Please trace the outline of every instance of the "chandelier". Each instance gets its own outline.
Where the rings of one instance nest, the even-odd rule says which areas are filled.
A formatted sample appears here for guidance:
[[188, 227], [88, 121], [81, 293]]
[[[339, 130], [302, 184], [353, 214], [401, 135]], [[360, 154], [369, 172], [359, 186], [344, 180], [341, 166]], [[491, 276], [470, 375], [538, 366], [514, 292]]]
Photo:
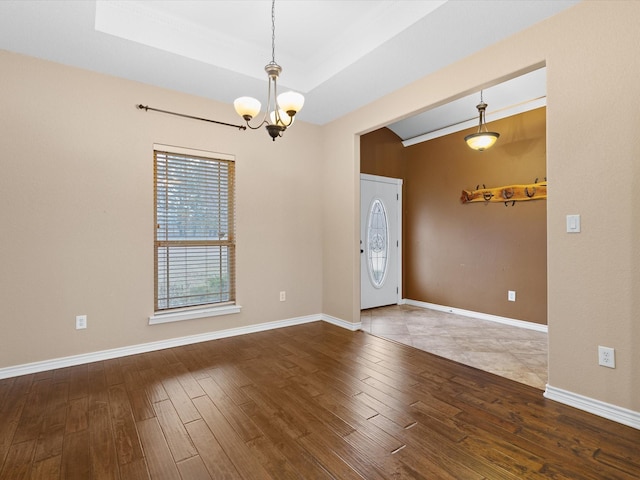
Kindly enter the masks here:
[[500, 134], [495, 132], [489, 132], [486, 125], [485, 115], [485, 111], [488, 105], [483, 101], [482, 90], [480, 102], [477, 107], [479, 114], [479, 123], [478, 132], [473, 134], [467, 135], [465, 138], [467, 145], [471, 148], [478, 151], [483, 151], [491, 147], [497, 140]]
[[272, 0], [272, 60], [264, 67], [268, 77], [268, 88], [267, 107], [261, 122], [254, 127], [249, 122], [261, 112], [261, 102], [252, 97], [239, 97], [234, 102], [234, 106], [237, 113], [245, 120], [248, 127], [254, 130], [264, 125], [274, 142], [277, 137], [281, 137], [285, 130], [293, 124], [295, 114], [300, 111], [304, 103], [304, 95], [291, 91], [277, 94], [277, 81], [282, 69], [275, 61], [275, 0]]

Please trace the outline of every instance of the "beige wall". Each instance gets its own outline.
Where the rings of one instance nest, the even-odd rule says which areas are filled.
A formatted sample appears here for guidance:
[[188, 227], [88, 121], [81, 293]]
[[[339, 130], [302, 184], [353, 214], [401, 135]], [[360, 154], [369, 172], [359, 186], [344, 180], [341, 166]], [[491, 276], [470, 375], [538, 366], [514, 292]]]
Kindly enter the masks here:
[[[264, 130], [240, 132], [231, 128], [135, 109], [137, 103], [234, 123], [238, 121], [232, 106], [0, 51], [0, 70], [2, 74], [0, 129], [1, 134], [0, 213], [0, 303], [2, 307], [2, 332], [0, 336], [0, 368], [73, 355], [321, 313], [321, 261], [322, 215], [320, 175], [320, 128], [299, 121], [285, 137], [273, 143]], [[243, 308], [240, 314], [151, 326], [146, 323], [153, 312], [153, 171], [152, 147], [155, 142], [236, 155], [238, 263], [237, 300]], [[88, 329], [75, 331], [75, 315], [88, 314]], [[279, 290], [287, 291], [287, 302], [279, 302]]]
[[[548, 267], [549, 385], [555, 387], [640, 412], [640, 320], [640, 253], [637, 246], [640, 235], [640, 141], [637, 134], [640, 122], [640, 63], [638, 58], [640, 2], [585, 1], [512, 37], [414, 83], [325, 127], [326, 161], [324, 165], [324, 178], [339, 178], [339, 185], [325, 190], [324, 313], [358, 321], [359, 279], [359, 258], [357, 230], [359, 186], [357, 182], [359, 153], [355, 136], [376, 129], [413, 112], [425, 110], [547, 64], [547, 173], [552, 182], [547, 203]], [[616, 348], [617, 369], [608, 369], [597, 366], [597, 345]], [[582, 215], [582, 234], [565, 233], [565, 215], [578, 213]]]
[[[531, 183], [546, 176], [546, 136], [545, 107], [534, 110], [491, 122], [489, 128], [501, 133], [497, 144], [487, 151], [477, 152], [469, 149], [463, 140], [465, 135], [477, 131], [477, 127], [444, 136], [404, 148], [399, 138], [386, 128], [361, 136], [361, 172], [403, 178], [403, 298], [542, 324], [547, 324], [546, 200], [519, 202], [506, 208], [503, 203], [460, 203], [461, 190], [474, 190], [477, 184], [493, 187]], [[517, 291], [516, 303], [507, 300], [507, 290]]]

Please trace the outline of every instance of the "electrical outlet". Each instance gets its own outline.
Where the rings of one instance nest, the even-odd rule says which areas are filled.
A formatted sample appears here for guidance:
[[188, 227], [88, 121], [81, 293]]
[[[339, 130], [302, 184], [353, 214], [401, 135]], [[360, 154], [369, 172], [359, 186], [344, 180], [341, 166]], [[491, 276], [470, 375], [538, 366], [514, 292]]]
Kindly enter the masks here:
[[281, 291], [280, 294], [279, 298], [281, 302], [287, 301], [286, 300], [286, 293], [285, 291]]
[[610, 368], [615, 368], [615, 352], [614, 348], [606, 347], [602, 346], [598, 346], [599, 365]]
[[86, 329], [87, 327], [87, 315], [80, 315], [76, 316], [76, 329]]
[[515, 302], [516, 300], [516, 292], [514, 291], [509, 290], [508, 293], [508, 301]]

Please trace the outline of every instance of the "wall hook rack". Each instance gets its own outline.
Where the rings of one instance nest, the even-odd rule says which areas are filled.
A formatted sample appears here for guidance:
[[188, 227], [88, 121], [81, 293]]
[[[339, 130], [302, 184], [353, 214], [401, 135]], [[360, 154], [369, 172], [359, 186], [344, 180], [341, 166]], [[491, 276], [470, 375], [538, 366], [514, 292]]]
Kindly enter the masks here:
[[490, 188], [486, 188], [485, 185], [480, 189], [478, 184], [475, 190], [468, 191], [463, 189], [460, 199], [463, 204], [477, 202], [496, 202], [494, 203], [503, 202], [507, 207], [509, 202], [513, 206], [518, 201], [522, 201], [546, 199], [547, 195], [547, 181], [542, 182], [538, 182], [536, 178], [536, 182], [532, 184], [513, 185]]

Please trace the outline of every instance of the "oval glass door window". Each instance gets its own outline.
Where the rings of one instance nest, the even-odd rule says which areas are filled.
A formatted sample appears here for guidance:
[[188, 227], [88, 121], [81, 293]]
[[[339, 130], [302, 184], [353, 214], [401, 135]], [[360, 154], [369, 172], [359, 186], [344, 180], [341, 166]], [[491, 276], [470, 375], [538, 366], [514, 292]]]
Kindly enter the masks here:
[[368, 269], [370, 278], [372, 283], [376, 288], [380, 288], [383, 284], [386, 276], [388, 261], [388, 236], [389, 232], [387, 215], [383, 204], [380, 199], [375, 199], [372, 203], [369, 213], [366, 244]]

